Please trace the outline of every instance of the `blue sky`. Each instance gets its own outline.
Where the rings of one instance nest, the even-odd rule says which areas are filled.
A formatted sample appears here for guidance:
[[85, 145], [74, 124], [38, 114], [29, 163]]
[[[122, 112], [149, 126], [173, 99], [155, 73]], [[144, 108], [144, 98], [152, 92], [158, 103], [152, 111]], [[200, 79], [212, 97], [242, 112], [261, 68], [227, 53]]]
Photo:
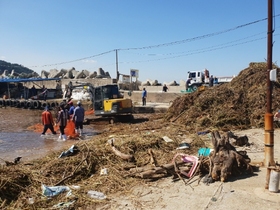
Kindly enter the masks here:
[[[267, 0], [178, 0], [81, 0], [77, 1], [63, 0], [47, 0], [43, 1], [29, 0], [0, 0], [0, 59], [13, 63], [17, 63], [32, 69], [40, 74], [41, 70], [62, 69], [69, 69], [73, 67], [79, 71], [85, 69], [91, 72], [101, 68], [110, 73], [111, 77], [116, 77], [116, 49], [118, 56], [118, 68], [121, 74], [129, 74], [130, 69], [139, 69], [139, 81], [152, 80], [156, 79], [161, 83], [165, 82], [186, 80], [187, 71], [208, 69], [215, 76], [228, 76], [237, 75], [242, 70], [248, 67], [250, 62], [265, 62], [267, 57], [267, 20], [262, 20], [267, 18]], [[275, 24], [273, 55], [273, 62], [279, 65], [280, 61], [280, 24], [277, 24], [280, 20], [280, 2], [274, 1]]]

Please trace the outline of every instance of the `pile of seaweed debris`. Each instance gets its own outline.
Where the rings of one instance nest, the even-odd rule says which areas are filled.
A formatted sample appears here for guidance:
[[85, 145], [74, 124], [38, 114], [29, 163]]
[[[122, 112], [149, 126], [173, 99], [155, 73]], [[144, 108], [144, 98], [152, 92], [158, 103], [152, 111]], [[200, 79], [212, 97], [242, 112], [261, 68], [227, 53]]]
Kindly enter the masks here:
[[[191, 146], [187, 151], [191, 154], [197, 153], [198, 148], [207, 146], [211, 144], [211, 139], [205, 136], [208, 140], [204, 141], [198, 136], [189, 133], [185, 128], [185, 126], [163, 121], [160, 114], [154, 114], [151, 120], [138, 123], [131, 123], [124, 124], [120, 123], [104, 126], [104, 130], [92, 139], [87, 141], [83, 140], [73, 142], [78, 150], [77, 154], [59, 158], [62, 153], [62, 151], [52, 153], [43, 158], [30, 162], [25, 162], [23, 157], [19, 164], [0, 165], [0, 209], [95, 209], [97, 205], [101, 205], [107, 202], [114, 193], [128, 193], [137, 185], [173, 175], [171, 170], [167, 169], [160, 167], [165, 165], [172, 166], [171, 161], [178, 152], [177, 148], [180, 143], [187, 138], [192, 138]], [[70, 188], [71, 193], [67, 192], [51, 197], [43, 194], [42, 185], [49, 187], [65, 186]], [[89, 197], [88, 191], [96, 191], [104, 194], [107, 198], [102, 200]], [[145, 169], [161, 168], [160, 174], [153, 170], [152, 173], [143, 175], [136, 169], [145, 167]], [[127, 159], [117, 155], [121, 153], [125, 156], [132, 157]], [[163, 139], [164, 136], [168, 136], [169, 142]], [[114, 147], [110, 142], [114, 138]]]
[[[166, 120], [183, 124], [187, 126], [187, 128], [197, 131], [204, 129], [218, 128], [223, 130], [238, 129], [246, 129], [254, 127], [259, 128], [264, 126], [264, 116], [266, 112], [267, 92], [267, 63], [250, 63], [248, 68], [241, 71], [238, 76], [234, 77], [231, 82], [209, 88], [204, 91], [198, 91], [177, 98], [169, 109], [165, 116]], [[273, 87], [272, 106], [272, 112], [274, 112], [280, 108], [279, 100], [280, 94], [279, 84], [275, 81], [272, 86]], [[274, 69], [279, 67], [273, 65]]]

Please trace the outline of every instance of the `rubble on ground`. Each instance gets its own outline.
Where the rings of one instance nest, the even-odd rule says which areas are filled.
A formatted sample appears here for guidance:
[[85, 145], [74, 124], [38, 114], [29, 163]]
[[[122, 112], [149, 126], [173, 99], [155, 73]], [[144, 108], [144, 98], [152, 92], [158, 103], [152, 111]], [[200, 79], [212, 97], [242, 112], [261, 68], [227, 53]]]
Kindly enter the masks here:
[[[236, 150], [230, 142], [234, 141], [236, 145], [250, 147], [250, 139], [242, 138], [229, 131], [237, 129], [245, 129], [255, 127], [263, 127], [266, 99], [266, 63], [250, 63], [249, 67], [245, 69], [230, 83], [207, 89], [202, 92], [195, 92], [177, 98], [165, 114], [153, 114], [148, 117], [138, 116], [130, 123], [119, 123], [111, 125], [102, 125], [102, 131], [90, 141], [78, 141], [74, 143], [78, 152], [74, 155], [58, 158], [62, 151], [53, 153], [43, 158], [27, 163], [23, 160], [18, 163], [1, 167], [0, 172], [1, 181], [0, 192], [0, 208], [15, 209], [28, 209], [51, 208], [62, 203], [76, 209], [87, 207], [92, 209], [107, 202], [111, 195], [117, 192], [128, 193], [135, 185], [167, 177], [182, 180], [186, 184], [196, 175], [207, 176], [204, 181], [208, 184], [214, 181], [227, 181], [231, 175], [251, 172], [249, 156]], [[43, 183], [44, 189], [53, 189], [58, 186], [68, 190], [50, 198], [40, 191]], [[273, 99], [279, 98], [279, 92], [275, 84], [273, 90]], [[228, 173], [224, 174], [222, 166], [226, 160], [230, 163], [226, 169]], [[280, 108], [278, 100], [273, 100], [273, 110]], [[220, 159], [225, 150], [230, 155], [225, 159]], [[235, 160], [240, 162], [240, 165], [231, 165]], [[210, 153], [209, 148], [213, 148], [214, 152]]]

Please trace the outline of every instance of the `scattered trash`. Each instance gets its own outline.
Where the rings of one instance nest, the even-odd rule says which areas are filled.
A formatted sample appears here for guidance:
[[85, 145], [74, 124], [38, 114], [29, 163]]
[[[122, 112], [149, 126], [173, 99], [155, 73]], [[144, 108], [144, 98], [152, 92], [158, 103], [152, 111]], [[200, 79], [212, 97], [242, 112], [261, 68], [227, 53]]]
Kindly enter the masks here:
[[181, 153], [179, 153], [175, 155], [172, 162], [174, 163], [177, 157], [180, 156], [181, 156], [181, 160], [186, 163], [192, 163], [192, 166], [188, 173], [187, 173], [183, 171], [180, 172], [187, 177], [191, 178], [194, 174], [198, 165], [199, 162], [197, 157], [195, 156], [185, 154]]
[[275, 192], [275, 193], [279, 192], [279, 186], [280, 172], [276, 170], [271, 170], [270, 173], [269, 187], [269, 191], [271, 192]]
[[204, 135], [209, 133], [211, 131], [207, 130], [205, 131], [200, 131], [196, 133], [199, 135]]
[[193, 176], [198, 165], [198, 158], [196, 156], [186, 155], [183, 154], [182, 156], [182, 160], [187, 163], [188, 162], [192, 162], [193, 164], [190, 170], [187, 175], [189, 178]]
[[100, 175], [107, 175], [108, 173], [108, 168], [103, 168], [105, 169], [101, 169]]
[[173, 140], [166, 136], [164, 136], [162, 137], [164, 141], [168, 143], [169, 142], [173, 142]]
[[72, 185], [71, 188], [77, 190], [79, 190], [81, 187], [77, 185]]
[[189, 149], [190, 147], [191, 146], [187, 143], [183, 143], [179, 144], [179, 147], [175, 149], [178, 149], [176, 150], [183, 149]]
[[115, 140], [115, 138], [112, 138], [110, 139], [106, 142], [110, 145], [114, 144]]
[[94, 198], [100, 200], [106, 199], [106, 197], [103, 193], [95, 191], [89, 190], [91, 191], [87, 191], [89, 192], [87, 193], [89, 197]]
[[205, 175], [202, 181], [204, 184], [209, 185], [209, 184], [214, 182], [214, 181], [211, 176], [212, 175], [209, 174]]
[[198, 151], [198, 156], [209, 156], [211, 152], [212, 150], [213, 152], [213, 149], [207, 148], [200, 148]]
[[27, 199], [27, 203], [31, 205], [32, 204], [34, 204], [35, 200], [35, 199], [31, 197]]
[[70, 191], [70, 188], [66, 186], [58, 186], [48, 187], [44, 185], [42, 185], [42, 194], [49, 197], [55, 196], [63, 192]]
[[72, 200], [74, 201], [65, 202], [67, 203], [63, 202], [59, 203], [53, 206], [53, 208], [57, 208], [61, 209], [62, 208], [66, 208], [71, 207], [69, 206], [76, 202], [76, 200]]
[[20, 160], [22, 157], [17, 157], [14, 159], [14, 163], [17, 164]]
[[68, 156], [75, 155], [79, 150], [77, 146], [73, 145], [68, 149], [69, 150], [62, 152], [59, 157], [59, 158]]

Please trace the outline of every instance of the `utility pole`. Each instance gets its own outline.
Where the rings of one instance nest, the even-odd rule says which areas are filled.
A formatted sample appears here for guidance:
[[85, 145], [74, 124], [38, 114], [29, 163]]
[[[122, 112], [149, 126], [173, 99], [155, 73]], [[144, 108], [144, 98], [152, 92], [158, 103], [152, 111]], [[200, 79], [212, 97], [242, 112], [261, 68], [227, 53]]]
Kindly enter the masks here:
[[118, 65], [118, 49], [115, 49], [116, 55], [116, 76], [117, 84], [119, 80], [119, 76]]
[[[272, 103], [272, 84], [270, 80], [270, 70], [272, 70], [272, 49], [273, 41], [272, 43], [273, 33], [273, 10], [272, 1], [274, 0], [268, 0], [268, 21], [267, 42], [267, 102], [265, 118], [265, 137], [264, 144], [265, 158], [264, 163], [265, 167], [273, 166], [275, 165], [274, 158], [274, 130], [273, 124]], [[269, 189], [268, 188], [270, 177], [270, 173], [271, 169], [267, 168], [267, 172], [266, 179], [265, 189]]]

